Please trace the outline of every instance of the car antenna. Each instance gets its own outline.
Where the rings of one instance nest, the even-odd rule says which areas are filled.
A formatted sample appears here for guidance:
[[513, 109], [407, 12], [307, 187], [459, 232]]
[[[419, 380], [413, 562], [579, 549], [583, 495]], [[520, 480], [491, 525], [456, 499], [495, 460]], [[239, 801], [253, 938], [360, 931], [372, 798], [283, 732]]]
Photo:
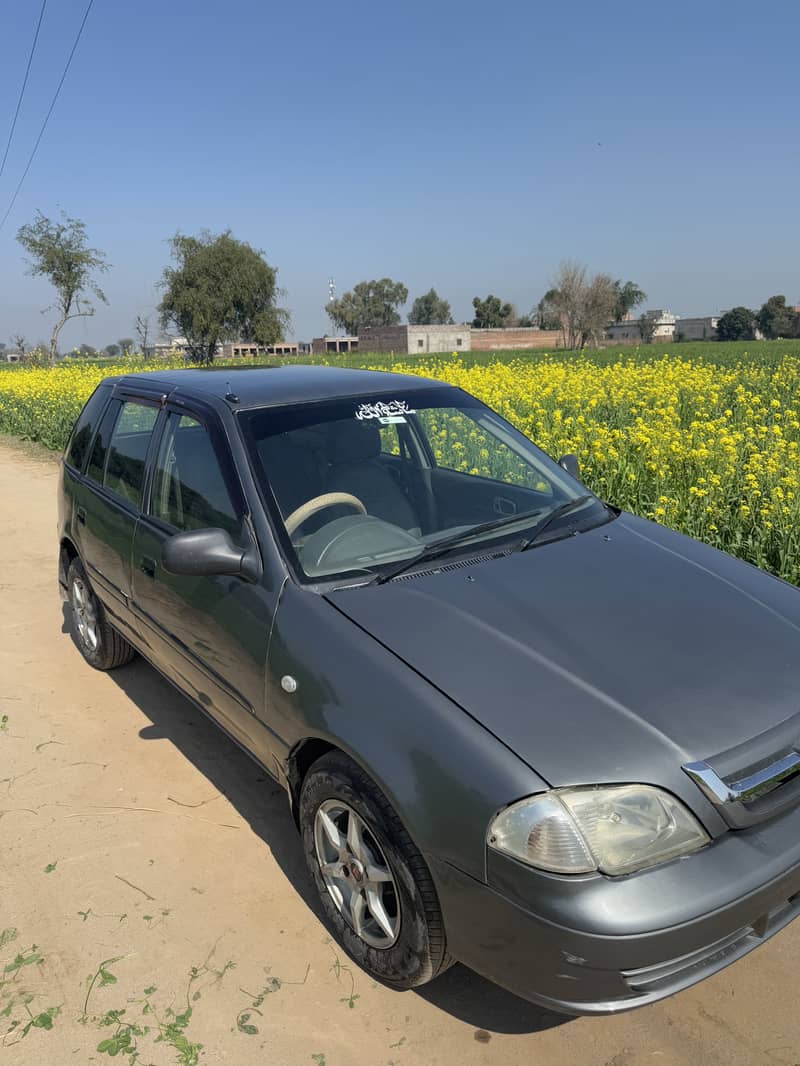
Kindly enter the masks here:
[[226, 383], [226, 388], [227, 390], [224, 399], [231, 403], [239, 403], [240, 401], [238, 395], [234, 394], [231, 388], [231, 386], [229, 379]]

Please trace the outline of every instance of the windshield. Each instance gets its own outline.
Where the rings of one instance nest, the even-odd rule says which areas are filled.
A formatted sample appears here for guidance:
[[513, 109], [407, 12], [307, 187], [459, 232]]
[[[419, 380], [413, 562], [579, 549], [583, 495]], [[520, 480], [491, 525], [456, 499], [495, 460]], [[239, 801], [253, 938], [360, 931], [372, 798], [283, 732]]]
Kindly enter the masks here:
[[445, 386], [286, 407], [245, 410], [239, 416], [257, 478], [298, 574], [309, 581], [361, 574], [377, 575], [419, 555], [433, 555], [438, 542], [447, 540], [447, 551], [476, 553], [511, 537], [518, 537], [556, 508], [575, 500], [573, 512], [553, 522], [549, 534], [563, 524], [604, 519], [605, 510], [593, 496], [580, 501], [586, 489], [494, 412], [461, 390]]

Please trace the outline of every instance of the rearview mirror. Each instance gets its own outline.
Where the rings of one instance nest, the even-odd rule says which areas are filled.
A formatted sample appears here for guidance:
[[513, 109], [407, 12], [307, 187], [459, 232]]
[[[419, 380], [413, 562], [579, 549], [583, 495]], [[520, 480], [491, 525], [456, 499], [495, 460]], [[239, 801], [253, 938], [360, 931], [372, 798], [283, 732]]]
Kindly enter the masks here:
[[575, 454], [570, 453], [562, 456], [558, 462], [561, 467], [573, 477], [577, 480], [580, 480], [579, 467], [577, 457]]
[[260, 558], [254, 545], [247, 549], [236, 547], [227, 532], [218, 528], [209, 528], [175, 534], [166, 540], [162, 547], [162, 565], [165, 570], [175, 575], [196, 576], [229, 575], [243, 577], [251, 581], [257, 581], [261, 572]]

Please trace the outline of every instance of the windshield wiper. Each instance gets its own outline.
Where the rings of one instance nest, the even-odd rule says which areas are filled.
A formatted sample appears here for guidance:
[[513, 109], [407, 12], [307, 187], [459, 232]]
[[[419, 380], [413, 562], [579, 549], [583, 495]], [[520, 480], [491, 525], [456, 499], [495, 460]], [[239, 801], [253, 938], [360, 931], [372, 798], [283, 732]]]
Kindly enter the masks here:
[[533, 529], [529, 535], [520, 544], [517, 550], [523, 551], [533, 546], [543, 533], [559, 518], [567, 514], [593, 499], [592, 494], [586, 494], [565, 502], [549, 512]]
[[431, 542], [415, 555], [404, 560], [380, 574], [367, 584], [383, 584], [402, 573], [417, 563], [433, 559], [475, 536], [485, 532], [493, 531], [522, 520], [534, 517], [541, 513], [540, 509], [532, 512], [509, 515], [480, 524], [441, 539]]

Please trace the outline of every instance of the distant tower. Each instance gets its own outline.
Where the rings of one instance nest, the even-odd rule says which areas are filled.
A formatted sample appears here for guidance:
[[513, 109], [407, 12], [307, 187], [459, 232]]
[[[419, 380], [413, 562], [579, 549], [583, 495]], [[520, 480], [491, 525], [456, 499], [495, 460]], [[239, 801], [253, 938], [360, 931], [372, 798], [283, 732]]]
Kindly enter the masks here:
[[[332, 277], [330, 277], [328, 283], [328, 290], [329, 294], [328, 299], [328, 305], [332, 304], [335, 300], [336, 287], [335, 286], [335, 279]], [[336, 330], [334, 327], [334, 335], [336, 334]]]

